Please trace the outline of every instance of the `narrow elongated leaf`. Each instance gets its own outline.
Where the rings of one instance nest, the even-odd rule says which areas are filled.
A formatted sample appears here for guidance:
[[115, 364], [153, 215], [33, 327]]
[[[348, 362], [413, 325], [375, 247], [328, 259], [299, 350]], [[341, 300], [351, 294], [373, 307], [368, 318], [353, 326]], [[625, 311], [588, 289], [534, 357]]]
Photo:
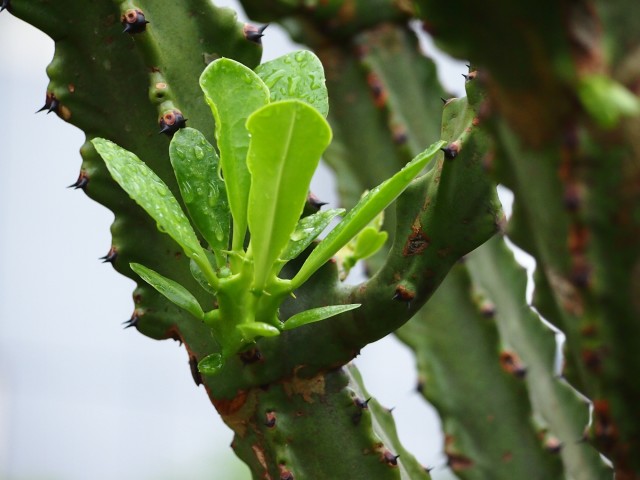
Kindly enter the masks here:
[[[198, 265], [194, 260], [190, 260], [190, 270], [191, 274], [196, 281], [201, 285], [204, 290], [213, 295], [217, 295], [215, 290], [207, 278]], [[205, 254], [209, 262], [213, 266], [217, 266], [216, 260], [214, 256], [211, 252], [205, 250]]]
[[346, 305], [340, 305], [321, 307], [316, 308], [301, 312], [292, 316], [284, 323], [283, 330], [289, 330], [308, 324], [317, 322], [337, 315], [357, 308], [361, 306], [361, 304], [348, 304]]
[[324, 70], [321, 61], [313, 52], [302, 50], [295, 52], [289, 53], [260, 65], [254, 70], [260, 76], [271, 92], [271, 100], [276, 101], [290, 99], [297, 99], [307, 102], [315, 108], [326, 118], [329, 110], [328, 94], [325, 82]]
[[319, 162], [320, 157], [330, 142], [332, 133], [327, 122], [314, 108], [299, 100], [289, 100], [269, 104], [251, 115], [247, 123], [251, 136], [251, 142], [247, 159], [247, 163], [251, 176], [251, 187], [249, 197], [248, 221], [251, 234], [250, 250], [254, 260], [254, 289], [263, 289], [274, 269], [280, 255], [285, 248], [303, 210], [312, 176]]
[[191, 128], [185, 128], [177, 131], [173, 136], [170, 146], [170, 158], [185, 205], [194, 224], [222, 261], [221, 251], [229, 249], [230, 219], [230, 212], [226, 192], [225, 183], [218, 174], [219, 159], [213, 147], [199, 131]]
[[250, 323], [245, 323], [237, 325], [236, 327], [242, 334], [246, 341], [253, 341], [257, 337], [271, 337], [276, 336], [280, 334], [280, 330], [274, 326], [266, 323], [260, 322], [252, 322]]
[[203, 250], [189, 221], [183, 212], [179, 204], [165, 183], [134, 154], [105, 139], [96, 138], [91, 141], [98, 152], [104, 160], [109, 171], [118, 184], [157, 222], [158, 228], [171, 236], [183, 249], [186, 255], [198, 262], [202, 266], [207, 261]]
[[324, 211], [320, 211], [299, 220], [295, 230], [291, 235], [287, 246], [279, 259], [286, 262], [295, 258], [307, 248], [311, 243], [330, 223], [335, 217], [344, 213], [345, 209], [332, 209]]
[[246, 158], [250, 141], [249, 133], [246, 127], [246, 121], [253, 112], [269, 103], [269, 90], [257, 74], [247, 67], [236, 61], [226, 58], [221, 58], [209, 64], [200, 77], [200, 85], [214, 116], [216, 125], [216, 139], [220, 153], [220, 159], [227, 190], [234, 228], [233, 249], [237, 251], [242, 250], [247, 226], [247, 209], [249, 190], [251, 181], [246, 162]]
[[294, 290], [303, 283], [341, 248], [345, 245], [395, 199], [409, 184], [415, 177], [440, 150], [447, 142], [439, 141], [430, 146], [427, 150], [417, 156], [392, 177], [368, 192], [344, 218], [311, 253], [299, 271], [293, 279], [291, 285]]
[[141, 278], [169, 300], [190, 313], [198, 319], [204, 319], [204, 313], [196, 298], [187, 290], [181, 285], [174, 281], [163, 276], [151, 269], [137, 263], [131, 263], [130, 266], [134, 272], [138, 274]]

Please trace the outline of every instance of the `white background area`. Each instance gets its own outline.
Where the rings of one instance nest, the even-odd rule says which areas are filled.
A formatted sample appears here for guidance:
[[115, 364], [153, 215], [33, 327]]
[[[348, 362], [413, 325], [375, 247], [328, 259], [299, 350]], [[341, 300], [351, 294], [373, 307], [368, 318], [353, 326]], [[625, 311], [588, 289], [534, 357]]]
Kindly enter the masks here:
[[[53, 54], [53, 44], [46, 36], [4, 11], [0, 18], [0, 195], [0, 480], [50, 479], [73, 480], [132, 479], [249, 479], [248, 472], [229, 447], [233, 435], [217, 416], [202, 387], [196, 388], [191, 377], [185, 350], [172, 341], [156, 342], [120, 325], [131, 316], [133, 282], [98, 260], [111, 247], [109, 228], [114, 215], [79, 191], [65, 188], [77, 179], [81, 162], [78, 151], [85, 135], [52, 114], [34, 114], [44, 103], [48, 80], [44, 71]], [[438, 417], [415, 390], [417, 381], [413, 359], [408, 350], [391, 336], [365, 348], [356, 361], [370, 393], [387, 407], [392, 407], [402, 443], [426, 466], [437, 467], [432, 473], [435, 479], [449, 478], [445, 468]], [[271, 24], [264, 39], [266, 61], [295, 48], [278, 28]], [[463, 91], [465, 64], [440, 61], [442, 80], [450, 91], [459, 94]], [[325, 168], [315, 177], [312, 189], [321, 198], [337, 205], [333, 182]], [[235, 1], [221, 1], [216, 4], [237, 6]], [[432, 56], [433, 48], [424, 46]]]

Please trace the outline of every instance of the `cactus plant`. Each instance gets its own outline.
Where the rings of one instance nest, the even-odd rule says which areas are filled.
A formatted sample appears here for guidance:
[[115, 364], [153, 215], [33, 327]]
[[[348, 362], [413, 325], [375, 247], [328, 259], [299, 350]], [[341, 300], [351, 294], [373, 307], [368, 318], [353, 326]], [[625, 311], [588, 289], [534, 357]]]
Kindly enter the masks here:
[[[83, 129], [87, 137], [78, 187], [114, 212], [113, 246], [106, 258], [120, 272], [138, 281], [130, 325], [151, 339], [177, 338], [186, 346], [196, 384], [204, 384], [210, 400], [235, 435], [232, 447], [257, 478], [429, 478], [429, 474], [400, 444], [390, 415], [368, 396], [356, 368], [348, 364], [364, 346], [394, 331], [416, 352], [422, 394], [437, 407], [443, 419], [448, 466], [461, 478], [639, 478], [638, 313], [638, 118], [640, 114], [637, 6], [630, 1], [496, 2], [488, 6], [463, 0], [289, 2], [244, 0], [247, 13], [258, 22], [280, 22], [294, 38], [314, 50], [325, 68], [329, 107], [316, 57], [305, 52], [258, 66], [265, 28], [238, 24], [232, 12], [200, 0], [185, 2], [58, 2], [11, 0], [1, 6], [50, 35], [57, 42], [44, 109]], [[309, 244], [337, 211], [320, 212], [312, 200], [303, 205], [310, 172], [329, 139], [326, 115], [334, 135], [324, 157], [335, 170], [344, 207], [353, 210], [322, 243]], [[438, 82], [433, 62], [421, 54], [411, 20], [416, 17], [443, 50], [470, 61], [465, 98], [450, 99]], [[283, 176], [260, 163], [283, 144], [277, 116], [303, 109], [316, 124], [302, 130], [289, 164], [310, 162], [289, 177], [291, 192], [277, 190]], [[504, 233], [537, 260], [534, 309], [526, 306], [523, 275], [505, 246]], [[362, 231], [339, 257], [350, 264], [367, 256], [368, 279], [356, 287], [344, 284], [332, 256]], [[566, 334], [563, 370], [552, 370], [555, 340], [539, 316]], [[515, 200], [512, 218], [505, 220], [496, 193], [497, 181], [513, 189]], [[403, 189], [441, 146], [439, 155], [385, 212], [381, 235], [379, 211]], [[227, 276], [240, 274], [249, 259], [244, 289], [224, 289]], [[153, 183], [172, 203], [171, 210], [161, 209], [159, 197], [135, 189]], [[181, 202], [198, 230], [185, 234]], [[210, 159], [191, 172], [180, 157]], [[111, 177], [154, 217], [151, 221]], [[202, 184], [204, 195], [186, 191], [193, 182]], [[206, 203], [207, 189], [218, 191], [217, 202]], [[224, 181], [219, 175], [213, 144], [217, 146]], [[403, 177], [394, 174], [416, 155]], [[305, 237], [289, 256], [284, 249]], [[146, 170], [129, 151], [149, 162]], [[294, 202], [291, 213], [281, 205]]]

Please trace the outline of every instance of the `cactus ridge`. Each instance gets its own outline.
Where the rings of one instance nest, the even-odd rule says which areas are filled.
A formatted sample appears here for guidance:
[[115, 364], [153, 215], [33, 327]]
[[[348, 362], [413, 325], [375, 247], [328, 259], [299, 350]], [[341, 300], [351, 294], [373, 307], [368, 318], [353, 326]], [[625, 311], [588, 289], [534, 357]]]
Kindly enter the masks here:
[[[638, 67], [633, 53], [639, 42], [637, 18], [622, 19], [633, 7], [629, 2], [532, 2], [506, 5], [485, 11], [465, 0], [440, 5], [428, 0], [416, 2], [439, 44], [452, 54], [468, 58], [483, 70], [489, 100], [487, 125], [496, 144], [495, 177], [515, 191], [514, 214], [508, 234], [538, 261], [536, 305], [545, 318], [566, 333], [567, 367], [564, 373], [571, 383], [594, 402], [589, 437], [613, 463], [617, 478], [637, 478], [640, 467], [638, 456], [631, 452], [640, 452], [638, 408], [640, 391], [632, 372], [639, 370], [637, 348], [627, 340], [638, 336], [637, 308], [632, 299], [637, 296], [637, 284], [633, 280], [638, 259], [637, 243], [639, 190], [632, 185], [638, 177], [638, 154], [633, 133], [638, 125]], [[446, 28], [448, 15], [460, 8], [470, 13], [454, 33]], [[505, 30], [503, 20], [518, 18], [522, 28]], [[478, 25], [495, 32], [490, 36], [479, 36]], [[497, 39], [511, 48], [501, 49], [502, 55], [488, 54], [500, 50]]]

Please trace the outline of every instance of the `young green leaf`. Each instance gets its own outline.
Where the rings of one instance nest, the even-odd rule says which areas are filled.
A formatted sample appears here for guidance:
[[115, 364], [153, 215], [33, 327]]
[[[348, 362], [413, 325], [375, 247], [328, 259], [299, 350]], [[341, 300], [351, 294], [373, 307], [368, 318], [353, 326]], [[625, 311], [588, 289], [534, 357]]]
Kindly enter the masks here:
[[289, 330], [308, 324], [317, 322], [337, 315], [357, 308], [361, 306], [361, 304], [349, 304], [345, 305], [340, 305], [320, 307], [297, 313], [284, 322], [283, 330]]
[[290, 53], [259, 65], [254, 71], [260, 76], [271, 92], [271, 100], [276, 101], [290, 99], [297, 99], [307, 102], [315, 108], [326, 118], [329, 108], [328, 97], [323, 66], [318, 57], [310, 51], [302, 50]]
[[216, 125], [216, 139], [220, 153], [220, 161], [226, 185], [231, 213], [233, 218], [233, 250], [238, 251], [242, 250], [247, 226], [247, 209], [249, 190], [251, 181], [246, 162], [250, 139], [249, 133], [245, 125], [246, 121], [253, 112], [269, 103], [269, 90], [262, 80], [252, 70], [238, 62], [227, 58], [221, 58], [209, 64], [200, 77], [200, 84], [213, 113]]
[[224, 363], [222, 355], [218, 353], [214, 353], [207, 356], [201, 360], [198, 364], [198, 371], [204, 375], [214, 375], [218, 373], [223, 367]]
[[250, 250], [254, 264], [254, 289], [262, 290], [274, 272], [278, 258], [286, 246], [303, 210], [312, 176], [319, 162], [320, 157], [331, 141], [331, 130], [325, 119], [312, 106], [297, 100], [288, 100], [269, 104], [251, 115], [246, 125], [252, 136], [247, 161], [248, 168], [251, 173], [251, 185], [249, 197], [248, 220], [251, 237]]
[[338, 261], [340, 273], [340, 279], [345, 280], [350, 271], [358, 261], [368, 258], [382, 248], [388, 237], [388, 233], [384, 231], [379, 231], [374, 227], [369, 225], [362, 230], [346, 245], [335, 254]]
[[[210, 285], [209, 281], [202, 271], [198, 265], [194, 260], [190, 260], [190, 271], [193, 277], [201, 286], [204, 290], [213, 295], [217, 295], [215, 289]], [[205, 250], [205, 255], [211, 265], [215, 267], [217, 265], [215, 257], [211, 252]]]
[[206, 258], [204, 252], [192, 227], [177, 201], [165, 183], [134, 154], [105, 139], [96, 138], [91, 141], [98, 152], [104, 160], [109, 171], [118, 184], [156, 221], [159, 229], [168, 234], [181, 246], [187, 256], [194, 259], [210, 278], [215, 276]]
[[280, 330], [274, 326], [266, 323], [260, 322], [252, 322], [250, 323], [243, 323], [236, 326], [237, 329], [239, 330], [246, 341], [253, 341], [257, 337], [271, 337], [276, 336], [280, 334]]
[[185, 128], [177, 131], [172, 138], [169, 151], [171, 161], [185, 205], [194, 224], [217, 255], [217, 264], [225, 265], [224, 257], [221, 251], [229, 249], [230, 219], [230, 212], [226, 192], [225, 183], [218, 174], [218, 157], [213, 147], [199, 131], [191, 128]]
[[344, 218], [311, 253], [299, 271], [291, 281], [291, 289], [296, 289], [302, 284], [341, 248], [345, 245], [360, 231], [366, 226], [400, 194], [447, 142], [439, 141], [430, 146], [427, 150], [417, 156], [392, 177], [373, 189], [364, 196], [358, 203]]
[[290, 236], [289, 242], [283, 253], [280, 256], [280, 260], [287, 262], [295, 258], [307, 248], [311, 243], [330, 223], [333, 218], [344, 213], [345, 209], [331, 209], [324, 211], [320, 211], [306, 217], [301, 218], [298, 223], [295, 230]]
[[138, 263], [130, 263], [131, 269], [141, 277], [146, 282], [173, 303], [187, 311], [197, 318], [204, 319], [204, 313], [197, 299], [187, 290], [181, 285]]

